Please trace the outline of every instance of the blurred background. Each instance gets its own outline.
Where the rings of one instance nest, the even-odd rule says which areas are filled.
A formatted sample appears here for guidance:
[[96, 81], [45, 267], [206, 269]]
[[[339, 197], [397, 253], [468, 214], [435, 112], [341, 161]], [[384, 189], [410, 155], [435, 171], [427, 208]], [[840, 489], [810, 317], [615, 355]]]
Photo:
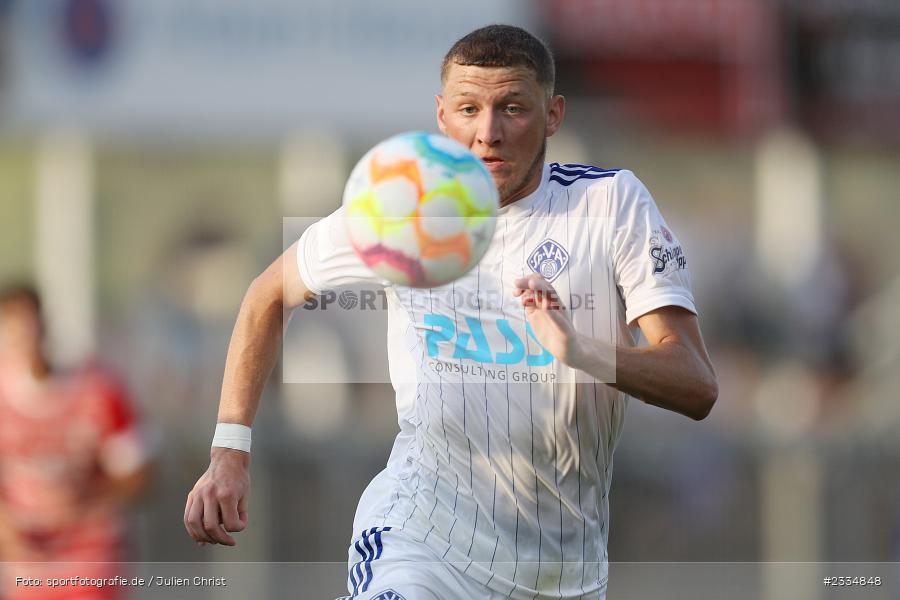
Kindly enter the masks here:
[[[149, 497], [131, 515], [134, 561], [344, 561], [358, 495], [386, 460], [397, 427], [391, 386], [356, 374], [382, 363], [316, 317], [296, 316], [291, 331], [315, 342], [317, 359], [290, 356], [268, 387], [254, 431], [252, 524], [235, 549], [197, 548], [181, 527], [185, 495], [206, 467], [227, 343], [240, 301], [249, 282], [295, 238], [286, 218], [325, 216], [338, 206], [348, 170], [367, 149], [390, 134], [413, 129], [436, 130], [433, 114], [441, 58], [456, 38], [493, 21], [523, 25], [548, 41], [558, 58], [558, 92], [568, 97], [566, 124], [550, 145], [550, 159], [632, 169], [643, 180], [687, 250], [703, 330], [720, 378], [720, 398], [709, 419], [699, 423], [632, 401], [615, 464], [610, 557], [615, 562], [900, 562], [900, 4], [895, 0], [514, 0], [423, 3], [407, 0], [355, 3], [306, 0], [0, 0], [0, 281], [32, 279], [44, 295], [54, 359], [64, 365], [97, 355], [127, 381], [156, 452], [159, 473]], [[781, 597], [778, 576], [770, 576], [757, 597]], [[791, 598], [818, 597], [822, 580], [814, 578]], [[323, 381], [281, 376], [298, 363]], [[258, 597], [283, 597], [270, 580]]]

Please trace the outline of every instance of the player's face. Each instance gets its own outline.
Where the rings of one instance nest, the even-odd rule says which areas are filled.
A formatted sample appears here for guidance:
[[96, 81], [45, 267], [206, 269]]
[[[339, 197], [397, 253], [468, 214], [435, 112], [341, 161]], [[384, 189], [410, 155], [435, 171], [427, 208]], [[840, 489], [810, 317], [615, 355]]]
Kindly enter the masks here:
[[42, 327], [39, 314], [29, 300], [11, 300], [0, 306], [0, 356], [4, 355], [9, 358], [30, 360], [40, 352], [42, 333]]
[[493, 176], [503, 205], [507, 205], [533, 192], [540, 183], [547, 138], [557, 130], [564, 116], [564, 100], [562, 96], [548, 97], [546, 91], [537, 81], [533, 71], [523, 67], [484, 67], [453, 64], [448, 70], [441, 95], [436, 97], [438, 126], [443, 133], [467, 146], [482, 159]]

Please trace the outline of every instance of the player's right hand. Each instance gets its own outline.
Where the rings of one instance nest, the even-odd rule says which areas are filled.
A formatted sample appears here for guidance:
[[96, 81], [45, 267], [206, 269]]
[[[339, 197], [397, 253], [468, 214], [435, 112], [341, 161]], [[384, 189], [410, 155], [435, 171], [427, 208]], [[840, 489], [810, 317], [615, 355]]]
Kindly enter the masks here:
[[243, 531], [247, 524], [247, 513], [250, 489], [249, 464], [249, 453], [228, 448], [214, 447], [211, 452], [211, 461], [208, 469], [199, 479], [188, 495], [184, 515], [184, 524], [190, 536], [199, 544], [208, 543], [233, 546], [237, 543], [229, 533]]

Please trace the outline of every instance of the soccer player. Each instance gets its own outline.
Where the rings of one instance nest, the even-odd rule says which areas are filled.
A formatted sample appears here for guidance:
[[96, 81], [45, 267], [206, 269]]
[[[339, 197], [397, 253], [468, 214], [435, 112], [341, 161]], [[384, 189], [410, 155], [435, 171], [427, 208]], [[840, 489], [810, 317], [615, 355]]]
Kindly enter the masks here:
[[[354, 521], [348, 576], [349, 597], [365, 599], [604, 598], [607, 581], [608, 498], [612, 461], [629, 396], [698, 420], [706, 417], [717, 397], [717, 379], [701, 338], [683, 249], [662, 218], [649, 192], [630, 171], [544, 163], [546, 141], [564, 121], [565, 100], [555, 93], [553, 57], [543, 43], [521, 28], [493, 24], [464, 36], [448, 51], [441, 68], [442, 91], [435, 101], [439, 129], [483, 158], [502, 197], [493, 242], [478, 267], [452, 284], [431, 290], [388, 286], [389, 314], [388, 350], [401, 428], [386, 467], [364, 491]], [[251, 284], [240, 310], [228, 355], [210, 466], [189, 495], [183, 521], [197, 542], [234, 545], [231, 533], [245, 527], [249, 481], [249, 432], [263, 384], [275, 362], [282, 331], [282, 313], [314, 295], [361, 281], [384, 285], [354, 255], [345, 233], [340, 209], [308, 228], [299, 240]], [[638, 327], [649, 344], [636, 347]]]
[[144, 489], [150, 469], [149, 456], [138, 432], [137, 421], [122, 386], [96, 365], [66, 372], [53, 370], [45, 354], [39, 295], [28, 286], [15, 286], [0, 292], [0, 562], [30, 564], [5, 565], [1, 596], [8, 599], [110, 599], [122, 597], [117, 586], [69, 586], [57, 588], [15, 585], [15, 578], [109, 577], [118, 574], [119, 562], [126, 560], [122, 509]]

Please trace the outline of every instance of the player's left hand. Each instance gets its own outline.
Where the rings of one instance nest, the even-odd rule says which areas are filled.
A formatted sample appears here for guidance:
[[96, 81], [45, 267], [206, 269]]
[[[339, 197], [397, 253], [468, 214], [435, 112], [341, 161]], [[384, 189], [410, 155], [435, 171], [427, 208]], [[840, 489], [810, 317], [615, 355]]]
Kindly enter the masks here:
[[578, 347], [578, 335], [575, 329], [569, 312], [550, 283], [538, 273], [515, 280], [514, 295], [520, 298], [526, 312], [526, 317], [540, 343], [558, 360], [572, 367]]

